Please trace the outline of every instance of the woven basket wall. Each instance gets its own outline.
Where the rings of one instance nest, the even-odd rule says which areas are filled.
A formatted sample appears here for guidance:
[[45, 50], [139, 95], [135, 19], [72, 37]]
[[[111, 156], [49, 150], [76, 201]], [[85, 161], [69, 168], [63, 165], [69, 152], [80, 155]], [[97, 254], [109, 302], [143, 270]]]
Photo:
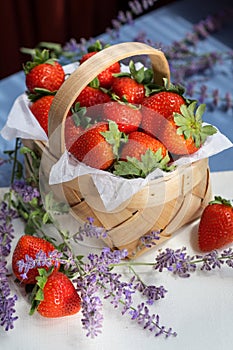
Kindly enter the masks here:
[[38, 152], [41, 156], [40, 175], [45, 193], [52, 189], [58, 200], [64, 200], [68, 202], [71, 209], [71, 213], [79, 223], [85, 222], [87, 217], [93, 217], [95, 225], [103, 227], [108, 231], [108, 235], [104, 242], [113, 249], [127, 248], [130, 256], [136, 256], [147, 250], [141, 243], [141, 237], [153, 231], [162, 230], [159, 241], [155, 241], [156, 245], [165, 241], [182, 226], [199, 217], [211, 197], [211, 189], [209, 175], [208, 158], [184, 166], [180, 166], [174, 171], [161, 178], [152, 181], [129, 199], [111, 212], [106, 210], [90, 175], [80, 176], [71, 181], [56, 185], [49, 185], [48, 180], [51, 168], [61, 156], [65, 150], [64, 133], [64, 127], [66, 116], [71, 106], [85, 86], [107, 67], [115, 62], [129, 57], [145, 55], [149, 56], [154, 73], [154, 79], [157, 84], [162, 85], [164, 76], [170, 80], [170, 73], [168, 63], [163, 53], [145, 44], [131, 42], [114, 45], [101, 51], [87, 60], [74, 71], [57, 92], [49, 114], [49, 147], [38, 141], [23, 140], [24, 144]]

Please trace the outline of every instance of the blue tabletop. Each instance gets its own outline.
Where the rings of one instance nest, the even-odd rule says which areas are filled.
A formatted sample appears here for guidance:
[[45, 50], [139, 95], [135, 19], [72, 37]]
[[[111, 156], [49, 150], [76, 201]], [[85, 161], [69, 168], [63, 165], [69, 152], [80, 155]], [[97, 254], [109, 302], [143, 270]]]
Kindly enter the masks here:
[[[126, 25], [121, 28], [117, 42], [129, 41], [133, 41], [139, 33], [144, 33], [145, 37], [155, 43], [160, 43], [163, 45], [168, 45], [175, 41], [182, 39], [186, 33], [192, 31], [193, 25], [210, 12], [219, 10], [219, 3], [207, 1], [202, 7], [198, 6], [196, 1], [181, 1], [175, 2], [170, 5], [151, 12], [137, 19], [133, 25]], [[4, 125], [15, 98], [25, 91], [24, 75], [22, 71], [0, 81], [0, 130]], [[233, 92], [233, 82], [232, 59], [216, 66], [213, 71], [209, 72], [208, 80], [205, 83], [209, 89], [220, 89], [222, 97], [227, 92]], [[227, 26], [223, 28], [215, 34], [210, 36], [198, 45], [197, 51], [201, 52], [209, 52], [214, 51], [226, 52], [233, 48], [232, 34], [233, 32], [233, 23], [228, 22]], [[217, 108], [212, 111], [208, 109], [204, 120], [214, 125], [233, 142], [233, 108], [225, 112], [222, 108]], [[233, 170], [233, 147], [210, 158], [210, 167], [211, 171], [218, 171]], [[9, 185], [11, 164], [4, 164], [0, 169], [0, 186], [5, 186]], [[0, 135], [0, 158], [5, 157], [3, 151], [14, 148], [14, 141], [6, 141]], [[103, 34], [98, 38], [108, 40], [107, 34]], [[192, 5], [199, 10], [191, 11]]]

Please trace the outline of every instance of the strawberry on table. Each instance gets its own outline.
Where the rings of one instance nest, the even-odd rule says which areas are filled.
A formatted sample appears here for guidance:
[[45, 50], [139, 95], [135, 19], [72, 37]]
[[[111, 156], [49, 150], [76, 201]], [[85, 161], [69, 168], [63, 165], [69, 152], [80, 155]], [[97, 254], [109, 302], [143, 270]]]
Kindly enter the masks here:
[[39, 123], [46, 133], [48, 136], [48, 116], [51, 105], [53, 101], [54, 97], [53, 95], [46, 95], [36, 100], [36, 101], [31, 104], [30, 109], [33, 114], [38, 121]]
[[230, 201], [224, 199], [217, 195], [214, 200], [209, 203], [204, 210], [201, 217], [198, 230], [198, 238], [199, 246], [200, 250], [206, 252], [224, 247], [224, 246], [233, 242], [233, 208]]
[[203, 145], [206, 140], [208, 136], [212, 135], [218, 131], [211, 125], [203, 125], [202, 116], [205, 110], [206, 105], [202, 104], [196, 108], [198, 102], [194, 101], [190, 105], [183, 104], [180, 108], [180, 113], [173, 113], [173, 115], [164, 120], [159, 136], [159, 138], [168, 150], [170, 152], [176, 155], [185, 155], [192, 154], [198, 150]]
[[56, 60], [49, 57], [49, 51], [47, 50], [39, 51], [41, 50], [36, 50], [33, 60], [26, 63], [24, 67], [24, 71], [26, 75], [26, 84], [27, 88], [30, 93], [35, 93], [35, 88], [40, 88], [48, 90], [52, 92], [57, 91], [65, 80], [65, 74], [63, 68]]
[[[12, 268], [15, 275], [18, 280], [25, 284], [32, 284], [36, 283], [36, 276], [38, 276], [38, 268], [34, 268], [29, 270], [27, 274], [27, 278], [23, 279], [17, 263], [20, 260], [25, 259], [25, 255], [27, 255], [33, 259], [35, 259], [36, 255], [39, 251], [43, 251], [44, 253], [48, 253], [54, 251], [55, 247], [51, 243], [46, 240], [42, 238], [37, 237], [28, 235], [23, 235], [19, 240], [14, 250], [12, 258]], [[59, 270], [59, 264], [55, 269], [55, 270]]]
[[[40, 287], [42, 290], [42, 300], [37, 301], [36, 305], [31, 308], [31, 313], [33, 313], [35, 307], [41, 316], [51, 318], [63, 317], [73, 315], [80, 311], [81, 307], [81, 300], [74, 286], [71, 281], [66, 275], [61, 272], [54, 272], [47, 277], [43, 269], [40, 269], [40, 277], [36, 279], [38, 279]], [[36, 295], [40, 295], [36, 299], [40, 299], [41, 294], [40, 292]]]
[[106, 103], [103, 107], [103, 120], [111, 120], [117, 123], [119, 130], [127, 134], [129, 133], [137, 130], [141, 122], [142, 116], [139, 107], [135, 105], [126, 103], [119, 101], [113, 101]]

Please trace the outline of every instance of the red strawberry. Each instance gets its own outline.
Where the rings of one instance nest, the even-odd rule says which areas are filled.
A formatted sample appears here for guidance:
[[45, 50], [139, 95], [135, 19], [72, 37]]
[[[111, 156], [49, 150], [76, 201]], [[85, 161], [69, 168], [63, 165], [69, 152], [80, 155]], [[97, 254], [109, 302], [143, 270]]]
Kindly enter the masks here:
[[184, 98], [178, 94], [174, 92], [166, 91], [160, 92], [145, 98], [142, 102], [142, 121], [141, 126], [144, 131], [150, 134], [155, 137], [159, 136], [161, 125], [163, 125], [164, 118], [168, 118], [173, 115], [174, 112], [180, 113], [180, 109], [181, 105], [185, 104]]
[[90, 118], [86, 115], [87, 109], [84, 107], [80, 107], [80, 103], [76, 103], [71, 109], [66, 119], [65, 126], [65, 142], [67, 150], [71, 149], [70, 148], [77, 139], [81, 132], [83, 132], [90, 124], [91, 118]]
[[25, 66], [24, 65], [24, 69], [26, 76], [26, 85], [29, 92], [35, 93], [35, 88], [40, 88], [45, 89], [51, 91], [55, 91], [59, 89], [65, 79], [65, 74], [62, 66], [58, 62], [53, 59], [49, 58], [49, 51], [47, 50], [40, 51], [36, 49], [36, 53], [32, 62], [27, 62]]
[[130, 77], [124, 76], [120, 77], [115, 77], [112, 84], [112, 92], [120, 98], [121, 100], [126, 101], [129, 103], [140, 104], [145, 96], [145, 90], [144, 85], [137, 82], [137, 81]]
[[76, 141], [70, 148], [70, 152], [80, 161], [92, 167], [99, 169], [106, 169], [110, 167], [113, 163], [115, 158], [113, 151], [113, 146], [105, 140], [107, 139], [101, 133], [106, 133], [109, 129], [108, 123], [103, 123], [99, 122], [80, 134]]
[[84, 130], [81, 126], [76, 124], [74, 119], [71, 114], [70, 116], [67, 116], [65, 124], [65, 142], [67, 150], [69, 150], [72, 145], [77, 139], [77, 138], [82, 131], [84, 131]]
[[201, 104], [195, 111], [196, 105], [196, 100], [188, 106], [184, 104], [180, 107], [181, 111], [180, 113], [175, 113], [164, 121], [159, 137], [162, 142], [171, 153], [178, 155], [182, 155], [191, 154], [197, 151], [203, 144], [208, 136], [216, 133], [216, 129], [210, 125], [203, 126], [202, 117], [205, 109], [205, 105]]
[[80, 311], [81, 307], [81, 300], [74, 286], [68, 277], [64, 274], [60, 272], [53, 272], [48, 278], [43, 289], [44, 298], [39, 304], [37, 310], [41, 315], [45, 317], [52, 318], [68, 316], [75, 314]]
[[[25, 284], [32, 284], [36, 283], [35, 277], [39, 274], [37, 268], [30, 269], [28, 273], [27, 272], [27, 277], [26, 279], [22, 279], [17, 262], [22, 259], [25, 259], [25, 255], [27, 255], [32, 258], [35, 259], [37, 253], [41, 250], [46, 253], [47, 253], [51, 252], [55, 250], [55, 247], [49, 242], [44, 239], [41, 238], [28, 235], [23, 235], [19, 240], [17, 244], [13, 253], [12, 260], [12, 268], [15, 275], [18, 280]], [[56, 270], [60, 269], [58, 265], [55, 269]]]
[[40, 98], [34, 102], [32, 104], [30, 107], [31, 112], [32, 112], [38, 121], [39, 123], [46, 133], [48, 136], [48, 116], [51, 105], [53, 101], [54, 96], [52, 95], [47, 95]]
[[207, 205], [202, 214], [199, 225], [198, 232], [198, 236], [199, 246], [201, 250], [205, 252], [221, 248], [230, 243], [233, 242], [233, 208], [230, 202], [220, 197], [215, 197], [215, 199]]
[[134, 132], [130, 133], [128, 138], [128, 142], [125, 143], [122, 148], [121, 157], [120, 157], [122, 160], [126, 160], [127, 156], [131, 157], [135, 157], [136, 159], [141, 160], [141, 156], [146, 153], [147, 150], [150, 149], [154, 152], [156, 152], [160, 147], [162, 151], [162, 156], [166, 156], [167, 152], [167, 150], [163, 144], [158, 140], [148, 135], [143, 132], [137, 131]]
[[141, 104], [145, 96], [146, 92], [146, 85], [152, 82], [153, 78], [153, 71], [150, 69], [145, 69], [144, 66], [137, 70], [133, 61], [131, 60], [129, 64], [129, 73], [123, 72], [114, 75], [115, 77], [112, 84], [112, 88], [113, 95], [117, 95], [120, 100], [128, 102], [128, 103]]
[[128, 141], [123, 145], [120, 160], [114, 164], [114, 174], [119, 176], [123, 176], [128, 178], [135, 177], [145, 177], [151, 172], [157, 168], [168, 171], [174, 168], [167, 165], [170, 161], [167, 151], [163, 144], [158, 140], [144, 133], [145, 132], [136, 131], [128, 134]]
[[113, 101], [106, 103], [103, 107], [104, 120], [111, 120], [117, 123], [119, 130], [127, 134], [129, 133], [137, 130], [141, 122], [142, 116], [139, 108], [134, 105], [121, 102], [118, 102]]
[[[114, 79], [113, 74], [121, 72], [120, 71], [120, 65], [118, 61], [107, 68], [97, 76], [100, 86], [107, 89], [111, 87], [113, 80]], [[91, 57], [97, 53], [97, 51], [92, 51], [94, 52], [89, 52], [82, 57], [80, 61], [80, 65], [81, 64]]]
[[97, 88], [90, 86], [86, 86], [81, 92], [77, 98], [75, 102], [79, 102], [81, 107], [88, 107], [96, 105], [100, 105], [102, 104], [110, 101], [110, 97], [109, 95], [98, 88]]

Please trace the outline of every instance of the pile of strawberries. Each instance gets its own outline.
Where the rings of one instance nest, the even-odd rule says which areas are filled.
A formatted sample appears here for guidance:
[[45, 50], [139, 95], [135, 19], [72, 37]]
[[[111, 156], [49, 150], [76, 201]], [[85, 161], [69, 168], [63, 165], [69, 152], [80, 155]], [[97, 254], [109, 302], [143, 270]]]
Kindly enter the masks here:
[[[202, 115], [205, 109], [205, 104], [198, 105], [196, 101], [189, 101], [184, 95], [184, 89], [180, 86], [175, 86], [164, 79], [164, 86], [156, 86], [153, 81], [153, 71], [143, 66], [137, 70], [134, 61], [129, 62], [129, 73], [121, 72], [120, 62], [116, 62], [101, 73], [80, 93], [67, 116], [65, 128], [65, 141], [67, 150], [80, 161], [91, 167], [109, 171], [117, 175], [129, 178], [134, 177], [144, 177], [150, 172], [157, 168], [167, 171], [174, 169], [171, 165], [172, 161], [182, 156], [194, 153], [203, 145], [207, 137], [215, 133], [216, 129], [210, 125], [203, 125]], [[49, 52], [46, 50], [42, 51], [37, 51], [33, 62], [28, 62], [25, 66], [27, 92], [31, 101], [30, 108], [44, 130], [48, 134], [48, 113], [56, 92], [65, 80], [65, 74], [61, 65], [56, 61], [49, 58]], [[88, 53], [84, 54], [80, 61], [81, 64], [102, 49], [101, 43], [97, 42]]]

